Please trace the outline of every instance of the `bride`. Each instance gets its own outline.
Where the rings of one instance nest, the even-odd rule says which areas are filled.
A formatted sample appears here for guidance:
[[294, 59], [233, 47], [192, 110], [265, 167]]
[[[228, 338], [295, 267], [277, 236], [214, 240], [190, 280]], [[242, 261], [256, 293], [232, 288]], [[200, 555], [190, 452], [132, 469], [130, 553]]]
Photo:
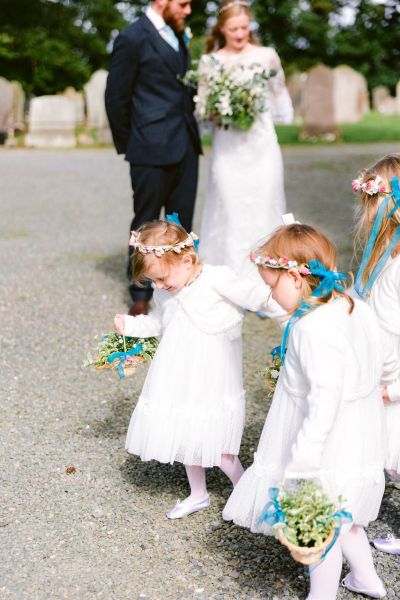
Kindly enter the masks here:
[[[274, 48], [257, 46], [250, 29], [250, 15], [249, 4], [243, 0], [224, 0], [219, 8], [217, 21], [207, 42], [206, 52], [200, 60], [200, 73], [212, 68], [213, 61], [218, 60], [227, 70], [240, 65], [251, 72], [255, 69], [277, 72], [269, 81], [268, 92], [268, 110], [260, 114], [250, 129], [246, 131], [233, 127], [226, 129], [214, 127], [211, 160], [206, 198], [203, 212], [200, 241], [200, 253], [204, 262], [212, 264], [226, 264], [238, 273], [246, 272], [249, 252], [264, 237], [281, 224], [281, 215], [286, 212], [283, 178], [283, 167], [281, 154], [273, 122], [290, 123], [293, 115], [292, 105], [285, 83], [284, 75], [279, 58]], [[198, 92], [200, 98], [205, 95], [206, 89], [200, 84]]]

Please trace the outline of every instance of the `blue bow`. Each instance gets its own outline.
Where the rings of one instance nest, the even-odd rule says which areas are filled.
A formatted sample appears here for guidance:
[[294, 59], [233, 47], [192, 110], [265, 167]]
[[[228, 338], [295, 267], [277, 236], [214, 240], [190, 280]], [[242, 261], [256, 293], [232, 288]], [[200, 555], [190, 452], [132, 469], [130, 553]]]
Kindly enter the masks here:
[[139, 344], [132, 349], [126, 352], [116, 352], [107, 357], [107, 361], [110, 363], [119, 358], [120, 359], [117, 365], [117, 371], [120, 379], [124, 378], [125, 376], [123, 368], [123, 364], [128, 357], [128, 356], [132, 356], [137, 355], [142, 351], [142, 344]]
[[[174, 212], [174, 213], [165, 216], [166, 220], [169, 222], [173, 223], [183, 228], [183, 227], [179, 219], [178, 213]], [[194, 245], [196, 252], [198, 252], [199, 242], [198, 238], [197, 240], [194, 240]]]
[[[391, 183], [392, 192], [386, 196], [379, 207], [367, 242], [356, 278], [354, 287], [361, 298], [367, 297], [373, 285], [399, 241], [400, 241], [400, 225], [398, 226], [392, 239], [384, 252], [376, 264], [364, 286], [362, 283], [363, 274], [366, 266], [369, 261], [384, 218], [390, 218], [400, 207], [400, 190], [398, 176], [392, 178]], [[394, 201], [394, 208], [387, 214], [385, 214], [387, 210], [389, 202], [393, 197]]]
[[285, 512], [281, 508], [278, 498], [279, 494], [279, 489], [274, 487], [270, 487], [268, 493], [271, 499], [265, 506], [258, 520], [259, 525], [266, 523], [271, 527], [279, 523], [285, 523]]
[[[311, 260], [308, 265], [311, 274], [320, 278], [321, 280], [320, 284], [315, 288], [311, 294], [311, 297], [318, 298], [324, 298], [331, 294], [333, 290], [343, 292], [345, 288], [342, 282], [346, 281], [347, 277], [345, 273], [333, 271], [328, 269], [318, 260]], [[313, 306], [305, 301], [302, 301], [299, 307], [288, 321], [282, 339], [280, 350], [280, 354], [282, 362], [284, 361], [285, 357], [288, 338], [291, 329], [294, 323], [298, 321], [301, 317], [313, 309]]]

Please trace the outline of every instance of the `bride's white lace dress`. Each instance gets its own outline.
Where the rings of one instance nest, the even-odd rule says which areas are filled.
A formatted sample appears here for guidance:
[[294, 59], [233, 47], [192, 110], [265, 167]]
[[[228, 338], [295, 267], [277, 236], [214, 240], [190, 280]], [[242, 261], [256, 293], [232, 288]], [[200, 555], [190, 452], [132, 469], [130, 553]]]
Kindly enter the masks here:
[[[247, 270], [249, 252], [263, 238], [282, 223], [281, 215], [286, 212], [282, 157], [273, 122], [287, 123], [292, 121], [293, 108], [285, 83], [284, 75], [278, 55], [273, 48], [254, 46], [251, 50], [236, 54], [215, 53], [211, 56], [228, 68], [241, 65], [248, 67], [255, 64], [262, 70], [274, 70], [278, 73], [269, 81], [267, 93], [269, 110], [261, 114], [247, 132], [233, 127], [226, 129], [215, 127], [213, 132], [212, 151], [207, 192], [203, 213], [200, 240], [200, 256], [207, 263], [217, 265], [226, 264], [239, 274]], [[210, 55], [204, 55], [201, 60], [200, 69], [210, 68]], [[205, 92], [200, 87], [199, 95]]]

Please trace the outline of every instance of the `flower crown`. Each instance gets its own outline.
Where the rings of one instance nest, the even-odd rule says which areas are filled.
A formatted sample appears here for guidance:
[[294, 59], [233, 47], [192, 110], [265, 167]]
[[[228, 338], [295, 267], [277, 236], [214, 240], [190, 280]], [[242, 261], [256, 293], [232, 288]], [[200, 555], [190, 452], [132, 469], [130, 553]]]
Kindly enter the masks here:
[[374, 178], [369, 179], [368, 181], [364, 181], [362, 176], [352, 180], [352, 186], [354, 192], [361, 191], [369, 195], [382, 194], [386, 194], [391, 193], [387, 190], [386, 190], [384, 185], [382, 185], [383, 181], [379, 175]]
[[233, 1], [220, 8], [218, 12], [218, 15], [220, 15], [227, 10], [234, 7], [235, 6], [241, 6], [247, 8], [249, 8], [249, 4], [247, 1], [243, 0], [233, 0]]
[[162, 257], [167, 252], [173, 251], [179, 255], [183, 249], [189, 247], [196, 247], [199, 238], [195, 233], [191, 232], [185, 240], [172, 243], [174, 244], [162, 245], [151, 245], [147, 246], [140, 242], [140, 232], [132, 231], [129, 243], [129, 245], [139, 252], [144, 255], [152, 253], [158, 257]]
[[312, 274], [307, 264], [300, 264], [296, 262], [298, 261], [287, 259], [286, 257], [282, 257], [275, 259], [269, 256], [261, 257], [263, 256], [250, 256], [250, 260], [258, 266], [268, 267], [278, 269], [294, 269], [298, 271], [301, 275], [307, 275]]

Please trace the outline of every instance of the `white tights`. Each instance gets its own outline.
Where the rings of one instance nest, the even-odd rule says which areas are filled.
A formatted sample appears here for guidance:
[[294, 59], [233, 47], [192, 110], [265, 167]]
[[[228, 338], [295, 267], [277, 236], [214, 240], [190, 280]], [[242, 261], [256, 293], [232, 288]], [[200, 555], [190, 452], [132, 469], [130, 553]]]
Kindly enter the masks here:
[[[185, 466], [190, 488], [190, 495], [185, 501], [197, 501], [201, 500], [207, 496], [206, 475], [205, 468], [195, 465], [185, 465]], [[231, 481], [234, 487], [237, 484], [244, 471], [238, 456], [229, 454], [222, 454], [220, 468]]]
[[342, 553], [350, 565], [352, 577], [352, 582], [358, 587], [371, 590], [378, 589], [382, 585], [374, 567], [371, 549], [364, 528], [357, 525], [353, 525], [348, 533], [341, 534], [339, 538], [330, 550], [323, 561], [310, 568], [310, 593], [306, 600], [335, 600], [338, 590], [342, 567]]

